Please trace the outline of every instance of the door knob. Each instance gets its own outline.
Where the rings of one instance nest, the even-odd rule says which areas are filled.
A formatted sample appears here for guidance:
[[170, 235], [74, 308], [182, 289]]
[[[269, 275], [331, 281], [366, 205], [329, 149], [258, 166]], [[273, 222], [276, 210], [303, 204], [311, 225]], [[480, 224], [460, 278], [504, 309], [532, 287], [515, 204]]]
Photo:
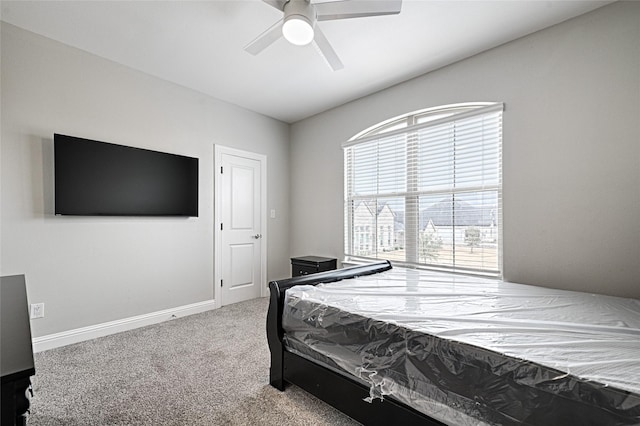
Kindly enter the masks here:
[[252, 238], [257, 239], [263, 238], [262, 237], [262, 235], [261, 234], [257, 234], [253, 236], [252, 237]]

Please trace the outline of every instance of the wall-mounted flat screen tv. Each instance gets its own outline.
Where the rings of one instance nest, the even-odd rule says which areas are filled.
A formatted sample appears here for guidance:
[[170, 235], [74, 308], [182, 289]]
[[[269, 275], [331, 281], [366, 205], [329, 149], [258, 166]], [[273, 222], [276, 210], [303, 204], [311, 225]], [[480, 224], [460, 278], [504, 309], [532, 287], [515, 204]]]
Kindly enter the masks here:
[[102, 142], [58, 134], [54, 134], [54, 166], [55, 214], [93, 216], [99, 215], [116, 216], [198, 216], [198, 159], [190, 157]]

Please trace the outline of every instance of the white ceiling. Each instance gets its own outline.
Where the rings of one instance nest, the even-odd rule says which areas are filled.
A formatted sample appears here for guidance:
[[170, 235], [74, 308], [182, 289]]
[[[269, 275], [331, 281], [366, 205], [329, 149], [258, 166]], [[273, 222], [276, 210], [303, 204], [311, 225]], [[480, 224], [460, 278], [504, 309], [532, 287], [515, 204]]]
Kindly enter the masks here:
[[280, 120], [291, 123], [401, 82], [605, 5], [612, 1], [516, 1], [458, 1], [404, 0], [400, 15], [320, 22], [323, 31], [344, 64], [344, 69], [333, 73], [312, 46], [298, 47], [280, 39], [257, 56], [252, 56], [243, 50], [244, 46], [282, 17], [281, 12], [260, 0], [159, 1], [1, 1], [1, 20], [130, 67]]

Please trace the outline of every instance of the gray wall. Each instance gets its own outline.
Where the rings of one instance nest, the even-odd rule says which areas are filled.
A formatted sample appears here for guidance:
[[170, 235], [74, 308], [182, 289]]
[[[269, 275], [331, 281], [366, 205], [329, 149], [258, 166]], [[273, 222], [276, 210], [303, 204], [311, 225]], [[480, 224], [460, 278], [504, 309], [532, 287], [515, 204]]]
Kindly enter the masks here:
[[[289, 125], [133, 70], [9, 25], [2, 22], [1, 213], [1, 275], [26, 274], [30, 302], [45, 302], [45, 318], [31, 322], [35, 337], [213, 299], [213, 165], [214, 143], [264, 154], [268, 157], [268, 208], [278, 211], [277, 219], [268, 219], [268, 279], [274, 279], [289, 275], [288, 223], [289, 194]], [[54, 132], [197, 157], [200, 161], [199, 218], [143, 218], [53, 217], [52, 140]]]
[[503, 145], [504, 278], [508, 280], [560, 288], [640, 298], [640, 2], [618, 2], [582, 16], [294, 124], [291, 135], [291, 192], [292, 208], [291, 255], [313, 254], [343, 257], [343, 161], [341, 143], [360, 131], [385, 119], [422, 108], [470, 101], [500, 101], [505, 103]]

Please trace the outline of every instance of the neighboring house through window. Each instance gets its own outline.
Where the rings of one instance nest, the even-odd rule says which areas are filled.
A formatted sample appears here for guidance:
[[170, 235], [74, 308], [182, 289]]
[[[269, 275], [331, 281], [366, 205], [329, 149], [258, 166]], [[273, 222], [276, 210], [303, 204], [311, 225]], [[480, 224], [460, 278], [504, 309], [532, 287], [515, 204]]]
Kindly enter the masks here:
[[345, 253], [348, 259], [386, 259], [403, 264], [500, 276], [502, 272], [502, 119], [503, 103], [475, 103], [453, 105], [423, 110], [385, 121], [362, 132], [343, 144], [345, 164]]

